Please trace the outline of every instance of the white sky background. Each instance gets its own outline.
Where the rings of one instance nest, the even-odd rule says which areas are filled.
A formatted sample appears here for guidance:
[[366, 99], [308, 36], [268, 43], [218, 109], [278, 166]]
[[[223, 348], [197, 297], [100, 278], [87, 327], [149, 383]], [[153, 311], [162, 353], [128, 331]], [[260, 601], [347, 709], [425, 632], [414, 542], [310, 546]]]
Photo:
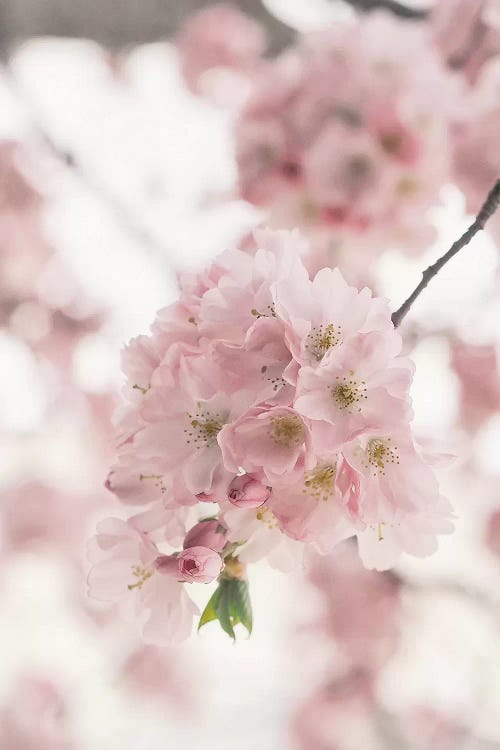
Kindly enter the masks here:
[[[214, 200], [210, 208], [199, 208], [204, 193], [230, 195], [234, 182], [228, 115], [189, 95], [179, 84], [173, 52], [165, 45], [153, 45], [132, 51], [122, 66], [123, 80], [112, 77], [97, 46], [84, 42], [41, 40], [26, 45], [15, 58], [13, 68], [19, 89], [33, 112], [60, 147], [69, 150], [83, 166], [90, 182], [113, 195], [130, 222], [153, 238], [153, 243], [140, 242], [78, 177], [53, 178], [58, 198], [46, 217], [48, 233], [91, 295], [111, 308], [112, 322], [103, 335], [86, 342], [77, 358], [77, 374], [84, 386], [97, 391], [119, 383], [119, 350], [122, 342], [146, 330], [157, 309], [175, 298], [175, 269], [201, 264], [227, 246], [255, 219], [255, 211], [238, 201]], [[0, 697], [8, 692], [16, 675], [28, 667], [45, 667], [68, 689], [81, 750], [173, 750], [186, 745], [191, 750], [290, 750], [285, 717], [310, 680], [306, 659], [297, 659], [290, 622], [305, 618], [304, 603], [291, 580], [260, 565], [250, 577], [256, 629], [250, 641], [242, 637], [235, 647], [223, 634], [210, 627], [186, 647], [186, 657], [203, 690], [202, 712], [186, 721], [132, 697], [113, 680], [116, 662], [133, 635], [124, 628], [117, 643], [98, 638], [65, 604], [65, 572], [53, 561], [44, 562], [20, 557], [4, 580], [0, 616]], [[418, 605], [418, 620], [398, 658], [387, 671], [383, 687], [388, 704], [398, 706], [434, 695], [437, 701], [459, 713], [464, 706], [485, 735], [500, 740], [498, 683], [499, 647], [496, 624], [477, 607], [468, 608], [454, 599]], [[500, 340], [491, 306], [484, 302], [496, 294], [497, 254], [487, 237], [481, 237], [442, 273], [411, 313], [415, 321], [459, 322], [471, 341]], [[490, 503], [489, 492], [473, 514], [452, 470], [442, 480], [462, 504], [457, 535], [445, 540], [438, 555], [427, 561], [405, 561], [402, 568], [420, 578], [453, 577], [496, 590], [499, 568], [476, 544], [481, 519]], [[417, 427], [427, 436], [446, 440], [456, 409], [456, 391], [441, 338], [430, 338], [414, 352], [418, 368], [414, 389]], [[20, 433], [37, 429], [43, 414], [44, 393], [32, 377], [29, 358], [0, 339], [0, 355], [7, 364], [0, 371], [0, 420]], [[397, 305], [414, 285], [420, 270], [460, 233], [464, 220], [460, 195], [450, 187], [447, 210], [436, 217], [442, 231], [440, 246], [429, 251], [429, 257], [412, 261], [390, 254], [379, 263], [384, 293]], [[26, 109], [0, 79], [0, 136], [18, 137], [31, 132]], [[499, 425], [493, 424], [478, 453], [488, 482], [498, 481]], [[66, 462], [60, 443], [47, 440], [48, 462]]]

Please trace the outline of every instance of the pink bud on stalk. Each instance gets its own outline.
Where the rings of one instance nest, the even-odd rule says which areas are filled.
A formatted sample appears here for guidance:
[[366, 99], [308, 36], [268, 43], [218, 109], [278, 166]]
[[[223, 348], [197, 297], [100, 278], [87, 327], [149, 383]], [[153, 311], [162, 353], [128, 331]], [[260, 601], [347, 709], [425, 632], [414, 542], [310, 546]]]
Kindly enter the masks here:
[[175, 577], [179, 580], [187, 582], [208, 583], [216, 579], [219, 575], [223, 566], [223, 562], [221, 557], [215, 550], [202, 546], [195, 546], [183, 550], [178, 556], [169, 556], [163, 555], [158, 557], [155, 561], [155, 566], [158, 572]]
[[183, 545], [184, 549], [192, 547], [207, 547], [217, 552], [221, 552], [226, 544], [226, 528], [216, 519], [207, 520], [201, 521], [191, 528], [186, 535]]
[[228, 499], [234, 506], [242, 508], [256, 508], [266, 503], [270, 497], [272, 492], [272, 488], [267, 486], [250, 474], [244, 474], [233, 479], [228, 489]]

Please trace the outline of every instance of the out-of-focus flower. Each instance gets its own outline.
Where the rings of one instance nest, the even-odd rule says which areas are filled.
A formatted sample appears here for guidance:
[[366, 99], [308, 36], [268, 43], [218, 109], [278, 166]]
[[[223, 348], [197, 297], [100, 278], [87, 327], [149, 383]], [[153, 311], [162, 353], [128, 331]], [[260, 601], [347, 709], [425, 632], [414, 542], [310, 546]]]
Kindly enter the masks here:
[[492, 58], [500, 54], [500, 17], [496, 0], [437, 0], [431, 18], [435, 40], [444, 59], [451, 69], [462, 71], [470, 83], [474, 84], [484, 65]]
[[266, 36], [263, 28], [256, 22], [233, 6], [221, 3], [208, 7], [190, 18], [181, 32], [177, 40], [181, 71], [190, 89], [198, 93], [209, 93], [218, 100], [230, 101], [233, 95], [238, 102], [246, 77], [250, 75], [258, 64], [266, 46]]
[[74, 750], [77, 746], [70, 737], [65, 704], [62, 696], [50, 680], [32, 676], [26, 676], [20, 680], [10, 701], [0, 709], [0, 746], [6, 750]]
[[460, 417], [466, 427], [475, 429], [494, 412], [500, 410], [500, 375], [496, 351], [493, 346], [482, 346], [455, 342], [452, 349], [451, 362], [453, 368], [459, 379], [461, 388], [460, 399]]
[[486, 543], [491, 552], [495, 555], [500, 558], [500, 509], [492, 513], [488, 519], [485, 538]]
[[[478, 212], [488, 192], [493, 186], [500, 172], [500, 146], [498, 136], [500, 125], [500, 57], [486, 69], [456, 116], [452, 133], [453, 157], [453, 177], [465, 196], [467, 210], [474, 215]], [[498, 244], [500, 240], [500, 218], [497, 211], [488, 224], [487, 231], [493, 235]]]
[[406, 24], [386, 14], [371, 14], [367, 17], [338, 22], [329, 30], [303, 35], [296, 46], [284, 52], [278, 59], [264, 63], [255, 74], [252, 93], [236, 125], [236, 150], [240, 192], [245, 199], [264, 208], [272, 226], [301, 226], [312, 237], [317, 265], [337, 265], [346, 253], [359, 254], [366, 266], [365, 253], [378, 253], [388, 245], [407, 251], [426, 248], [435, 233], [428, 211], [440, 202], [440, 189], [448, 182], [450, 161], [449, 124], [455, 98], [455, 84], [444, 68], [423, 24]]

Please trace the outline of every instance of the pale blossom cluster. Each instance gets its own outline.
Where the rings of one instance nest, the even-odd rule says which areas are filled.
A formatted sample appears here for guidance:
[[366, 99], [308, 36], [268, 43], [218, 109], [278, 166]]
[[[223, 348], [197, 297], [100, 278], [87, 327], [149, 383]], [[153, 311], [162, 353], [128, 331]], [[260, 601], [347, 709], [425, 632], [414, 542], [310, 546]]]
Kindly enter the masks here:
[[4, 750], [76, 750], [77, 745], [71, 736], [66, 706], [62, 694], [49, 678], [29, 674], [21, 676], [12, 693], [0, 706], [0, 746]]
[[456, 87], [440, 59], [426, 25], [406, 24], [388, 15], [377, 13], [335, 24], [330, 29], [300, 36], [297, 45], [256, 69], [252, 92], [236, 124], [235, 135], [240, 195], [265, 209], [272, 226], [300, 226], [306, 228], [323, 253], [323, 265], [339, 265], [346, 249], [361, 249], [370, 255], [391, 246], [405, 251], [425, 248], [435, 235], [429, 210], [440, 203], [440, 190], [448, 182], [450, 165], [449, 120]]
[[474, 85], [483, 68], [491, 59], [500, 54], [500, 7], [497, 0], [437, 0], [433, 9], [431, 20], [434, 39], [445, 62], [453, 70], [461, 72], [470, 84]]
[[[100, 330], [105, 318], [104, 313], [81, 287], [56, 248], [49, 243], [44, 232], [44, 212], [53, 197], [51, 189], [41, 178], [57, 171], [55, 164], [48, 168], [46, 155], [34, 146], [22, 141], [0, 140], [0, 334], [27, 356], [32, 363], [38, 387], [46, 398], [46, 404], [30, 434], [21, 435], [2, 424], [0, 430], [10, 456], [0, 489], [0, 554], [3, 564], [9, 556], [22, 552], [59, 554], [73, 569], [76, 560], [80, 561], [82, 543], [88, 533], [86, 525], [92, 514], [106, 503], [106, 494], [87, 487], [64, 488], [36, 456], [38, 442], [45, 445], [53, 439], [54, 424], [59, 433], [63, 423], [66, 438], [74, 440], [73, 448], [82, 467], [87, 463], [87, 477], [91, 485], [91, 468], [99, 476], [105, 462], [113, 400], [109, 393], [90, 393], [83, 390], [75, 380], [74, 356], [82, 339]], [[103, 465], [96, 467], [89, 445], [94, 445]], [[80, 433], [88, 437], [88, 445], [78, 440]]]
[[[325, 557], [314, 556], [309, 559], [309, 581], [316, 593], [320, 606], [303, 610], [316, 612], [299, 630], [301, 655], [306, 658], [300, 667], [311, 671], [314, 685], [305, 699], [300, 702], [292, 718], [291, 728], [296, 747], [303, 750], [356, 750], [361, 747], [379, 750], [389, 747], [406, 748], [410, 750], [448, 750], [467, 745], [476, 747], [475, 730], [454, 706], [436, 705], [435, 700], [413, 697], [404, 702], [391, 701], [384, 687], [385, 668], [390, 670], [407, 649], [413, 650], [415, 619], [411, 612], [419, 598], [412, 600], [412, 590], [404, 578], [390, 571], [378, 574], [364, 569], [356, 558], [353, 546], [347, 542], [339, 546], [332, 555]], [[409, 680], [406, 669], [398, 679]], [[425, 585], [419, 593], [425, 592]]]
[[300, 258], [304, 243], [297, 232], [257, 232], [258, 249], [253, 256], [235, 249], [221, 254], [206, 272], [182, 278], [179, 302], [159, 312], [149, 335], [136, 337], [123, 352], [127, 403], [117, 416], [118, 457], [106, 484], [125, 505], [136, 506], [130, 519], [113, 518], [102, 521], [91, 544], [90, 595], [118, 603], [137, 620], [147, 641], [185, 638], [191, 630], [192, 617], [198, 610], [189, 594], [189, 584], [244, 577], [244, 565], [266, 557], [273, 566], [286, 570], [300, 560], [306, 546], [328, 554], [342, 538], [356, 537], [362, 561], [367, 568], [386, 569], [394, 564], [402, 552], [424, 557], [436, 549], [438, 535], [452, 530], [450, 506], [440, 493], [436, 476], [416, 445], [411, 428], [412, 411], [409, 393], [413, 372], [412, 362], [401, 356], [401, 337], [392, 325], [388, 301], [373, 297], [370, 290], [350, 287], [337, 269], [323, 269], [311, 280]]
[[[500, 129], [500, 49], [497, 55], [482, 72], [481, 76], [462, 103], [462, 107], [454, 119], [452, 144], [453, 148], [452, 177], [465, 196], [467, 211], [472, 214], [477, 213], [490, 189], [500, 175], [500, 140], [498, 136]], [[489, 222], [487, 228], [498, 244], [500, 240], [500, 216], [498, 211]]]
[[241, 105], [248, 90], [248, 86], [267, 46], [267, 40], [264, 28], [251, 18], [230, 4], [221, 3], [208, 6], [188, 19], [177, 39], [177, 48], [181, 72], [187, 85], [193, 92], [207, 95], [219, 103]]

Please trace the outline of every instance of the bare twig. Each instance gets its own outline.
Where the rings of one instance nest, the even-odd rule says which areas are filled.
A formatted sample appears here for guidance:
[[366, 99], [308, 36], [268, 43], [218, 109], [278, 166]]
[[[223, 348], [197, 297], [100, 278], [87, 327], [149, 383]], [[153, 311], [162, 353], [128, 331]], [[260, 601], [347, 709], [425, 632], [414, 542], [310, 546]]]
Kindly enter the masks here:
[[422, 280], [402, 305], [392, 314], [392, 321], [395, 327], [399, 325], [410, 309], [415, 301], [427, 286], [431, 280], [441, 269], [452, 258], [462, 249], [467, 246], [478, 232], [484, 229], [487, 222], [494, 214], [500, 205], [500, 178], [492, 188], [486, 200], [473, 223], [467, 230], [451, 247], [447, 252], [432, 265], [427, 268], [422, 274]]
[[343, 0], [349, 5], [354, 8], [363, 12], [367, 12], [378, 9], [388, 10], [398, 17], [410, 20], [423, 20], [427, 18], [429, 14], [428, 10], [409, 7], [398, 0]]

